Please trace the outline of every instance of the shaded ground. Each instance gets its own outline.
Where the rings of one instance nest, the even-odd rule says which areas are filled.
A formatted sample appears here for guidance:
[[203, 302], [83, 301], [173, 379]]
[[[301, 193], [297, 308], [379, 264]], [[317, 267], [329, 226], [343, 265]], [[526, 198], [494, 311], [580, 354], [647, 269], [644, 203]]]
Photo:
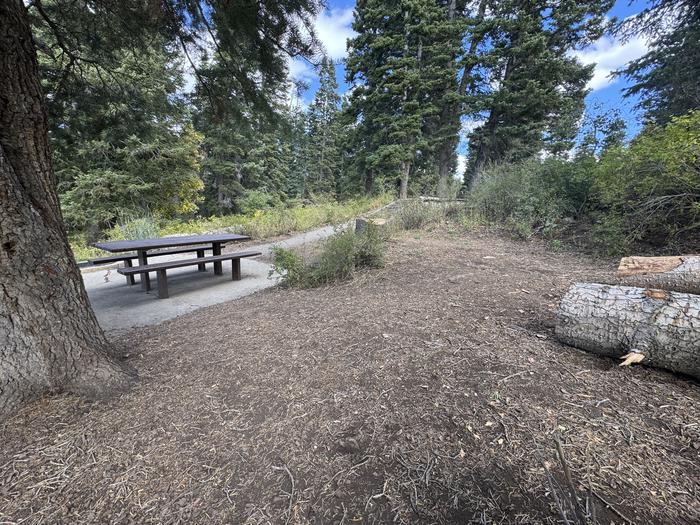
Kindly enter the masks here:
[[551, 339], [555, 304], [570, 282], [608, 276], [614, 266], [486, 235], [453, 236], [444, 232], [408, 234], [392, 244], [387, 267], [338, 286], [306, 291], [268, 290], [240, 300], [211, 307], [152, 328], [135, 330], [119, 340], [142, 378], [130, 393], [104, 404], [90, 405], [70, 396], [56, 396], [28, 408], [1, 427], [0, 522], [53, 523], [558, 523], [554, 494], [561, 499], [562, 468], [554, 453], [554, 436], [559, 434], [576, 486], [590, 500], [601, 523], [624, 523], [623, 516], [637, 523], [700, 523], [700, 466], [700, 385], [665, 372], [645, 368], [621, 369], [614, 363], [561, 345]]

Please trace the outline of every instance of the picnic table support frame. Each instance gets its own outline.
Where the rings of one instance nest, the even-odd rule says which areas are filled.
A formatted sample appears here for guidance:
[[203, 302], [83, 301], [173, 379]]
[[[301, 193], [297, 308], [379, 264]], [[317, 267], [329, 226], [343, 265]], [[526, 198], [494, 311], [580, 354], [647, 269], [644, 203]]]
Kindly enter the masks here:
[[235, 259], [231, 261], [232, 269], [232, 280], [236, 281], [241, 280], [241, 260], [239, 259]]
[[[206, 270], [206, 265], [202, 263], [198, 265], [198, 271], [203, 272], [207, 271]], [[204, 256], [204, 250], [199, 250], [196, 252], [197, 258], [203, 258]]]
[[[212, 255], [214, 256], [221, 255], [221, 243], [215, 242], [212, 245]], [[223, 271], [222, 262], [216, 262], [213, 264], [214, 268], [214, 275], [223, 275]]]
[[[141, 285], [141, 289], [145, 291], [150, 291], [151, 288], [150, 283], [150, 276], [148, 272], [140, 274]], [[139, 266], [144, 266], [148, 264], [147, 259], [147, 250], [137, 250], [138, 259], [139, 263]]]
[[157, 271], [157, 275], [158, 297], [161, 298], [168, 298], [169, 296], [168, 290], [166, 270], [162, 269]]
[[[134, 275], [128, 275], [126, 276], [127, 284], [130, 285], [135, 285], [136, 283]], [[125, 259], [124, 261], [125, 267], [133, 267], [131, 259]]]

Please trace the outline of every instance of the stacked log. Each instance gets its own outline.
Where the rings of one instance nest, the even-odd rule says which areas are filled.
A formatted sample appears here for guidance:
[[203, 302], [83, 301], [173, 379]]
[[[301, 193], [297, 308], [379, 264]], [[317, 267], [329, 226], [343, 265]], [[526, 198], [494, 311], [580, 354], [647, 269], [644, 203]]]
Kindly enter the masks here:
[[686, 374], [700, 379], [700, 295], [663, 290], [591, 283], [578, 283], [572, 285], [562, 299], [559, 308], [555, 333], [562, 342], [597, 354], [624, 359], [624, 365], [642, 361], [646, 364]]
[[622, 284], [640, 287], [661, 289], [696, 294], [700, 294], [700, 256], [694, 255], [686, 256], [660, 257], [627, 257], [622, 259], [616, 274]]

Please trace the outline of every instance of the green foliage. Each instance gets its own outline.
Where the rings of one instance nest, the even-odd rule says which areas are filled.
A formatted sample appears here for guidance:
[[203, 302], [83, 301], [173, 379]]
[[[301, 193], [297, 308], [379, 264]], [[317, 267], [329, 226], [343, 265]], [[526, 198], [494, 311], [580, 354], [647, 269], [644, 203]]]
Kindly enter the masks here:
[[342, 132], [339, 121], [339, 112], [340, 98], [337, 92], [338, 87], [336, 79], [335, 66], [329, 58], [324, 57], [321, 63], [319, 75], [319, 87], [311, 104], [306, 114], [306, 125], [308, 129], [306, 136], [306, 148], [305, 155], [307, 176], [304, 178], [302, 195], [317, 193], [334, 193], [341, 168], [342, 157], [340, 151], [340, 145], [342, 138]]
[[456, 135], [458, 126], [452, 126], [447, 136], [443, 134], [447, 128], [440, 118], [442, 112], [452, 105], [457, 96], [454, 91], [457, 77], [456, 57], [461, 44], [461, 25], [449, 18], [447, 5], [429, 0], [421, 0], [410, 2], [383, 2], [379, 0], [358, 1], [353, 28], [358, 34], [350, 43], [350, 54], [347, 61], [347, 77], [356, 84], [345, 112], [352, 134], [350, 138], [355, 175], [362, 177], [366, 191], [372, 191], [375, 185], [381, 188], [393, 188], [396, 180], [401, 180], [401, 192], [405, 197], [409, 179], [418, 173], [416, 167], [435, 149], [437, 144]]
[[57, 172], [65, 181], [59, 185], [64, 217], [69, 228], [82, 229], [92, 225], [109, 226], [122, 214], [137, 215], [149, 210], [165, 219], [196, 212], [203, 185], [198, 176], [200, 135], [188, 125], [180, 134], [165, 133], [148, 143], [132, 136], [119, 145], [99, 140], [89, 141], [75, 151], [75, 160], [69, 164], [64, 160]]
[[239, 208], [242, 214], [249, 215], [258, 211], [276, 207], [281, 205], [280, 199], [276, 196], [257, 190], [250, 190], [245, 192], [239, 202]]
[[651, 39], [648, 52], [640, 58], [630, 61], [622, 70], [615, 73], [625, 77], [633, 84], [625, 90], [625, 96], [639, 98], [638, 107], [643, 110], [648, 121], [662, 125], [668, 123], [672, 117], [684, 115], [689, 111], [700, 108], [700, 84], [697, 80], [700, 76], [700, 4], [695, 0], [655, 0], [647, 3], [646, 7], [639, 13], [622, 21], [617, 29], [627, 36], [641, 34], [646, 39]]
[[603, 34], [604, 14], [614, 3], [610, 0], [585, 0], [574, 2], [500, 0], [484, 2], [489, 15], [476, 19], [470, 26], [470, 38], [479, 43], [474, 56], [467, 57], [470, 90], [465, 110], [471, 117], [485, 122], [471, 133], [469, 139], [470, 162], [464, 183], [470, 184], [480, 171], [491, 164], [523, 160], [543, 150], [556, 154], [569, 150], [576, 135], [576, 123], [583, 109], [587, 83], [593, 74], [593, 65], [582, 65], [572, 52]]
[[141, 217], [122, 217], [117, 225], [109, 231], [109, 236], [110, 240], [119, 240], [142, 239], [154, 238], [160, 236], [160, 229], [157, 220], [151, 215], [146, 215]]
[[468, 203], [471, 210], [489, 221], [500, 223], [522, 238], [528, 238], [535, 234], [550, 236], [555, 234], [563, 218], [580, 216], [588, 202], [593, 184], [592, 173], [589, 168], [594, 167], [594, 161], [590, 158], [581, 158], [575, 163], [553, 158], [542, 161], [533, 158], [520, 163], [496, 165], [483, 171], [468, 197]]
[[532, 159], [520, 163], [498, 165], [484, 171], [468, 196], [470, 208], [485, 219], [505, 225], [523, 238], [536, 234], [552, 237], [576, 220], [592, 224], [589, 242], [612, 254], [627, 253], [635, 246], [672, 248], [692, 244], [700, 235], [700, 110], [673, 119], [668, 125], [645, 129], [628, 147], [620, 145], [606, 149], [599, 159], [584, 152], [571, 160], [549, 159], [543, 161]]
[[385, 239], [379, 230], [373, 225], [369, 225], [356, 235], [352, 230], [345, 230], [335, 234], [324, 242], [318, 260], [315, 264], [306, 264], [303, 258], [291, 251], [277, 247], [273, 249], [273, 269], [270, 274], [277, 273], [283, 276], [282, 282], [287, 286], [310, 287], [324, 285], [351, 278], [357, 270], [364, 268], [381, 268], [384, 264], [384, 256], [386, 248]]
[[309, 277], [309, 267], [306, 266], [302, 257], [290, 250], [285, 249], [275, 245], [272, 249], [273, 264], [268, 276], [272, 277], [275, 274], [281, 275], [283, 284], [291, 287], [302, 286], [306, 283]]
[[644, 131], [626, 148], [616, 148], [604, 155], [598, 167], [595, 188], [601, 211], [601, 229], [610, 240], [607, 244], [613, 246], [623, 240], [622, 248], [632, 242], [639, 241], [661, 246], [676, 242], [700, 232], [700, 110], [681, 117], [675, 117], [665, 127], [653, 127]]

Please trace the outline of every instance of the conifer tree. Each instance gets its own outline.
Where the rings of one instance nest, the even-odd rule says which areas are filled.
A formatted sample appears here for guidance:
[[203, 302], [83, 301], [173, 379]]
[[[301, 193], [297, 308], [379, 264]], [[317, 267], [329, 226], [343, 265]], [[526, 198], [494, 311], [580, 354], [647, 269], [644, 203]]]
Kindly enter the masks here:
[[374, 181], [380, 173], [384, 183], [398, 179], [400, 198], [408, 196], [408, 183], [412, 173], [418, 173], [418, 166], [423, 165], [447, 132], [456, 133], [455, 125], [447, 126], [440, 119], [443, 109], [454, 95], [454, 90], [445, 87], [454, 84], [456, 50], [454, 44], [458, 40], [448, 13], [448, 5], [428, 0], [409, 0], [386, 2], [375, 0], [365, 0], [357, 3], [356, 17], [353, 27], [359, 35], [350, 42], [350, 53], [347, 64], [348, 80], [356, 86], [351, 96], [350, 111], [355, 120], [357, 138], [363, 137], [365, 154], [359, 154], [355, 160], [364, 164], [364, 170], [372, 174], [365, 177], [367, 181]]
[[654, 0], [639, 14], [624, 21], [618, 28], [618, 32], [626, 36], [638, 34], [653, 38], [649, 51], [638, 59], [632, 61], [618, 73], [634, 83], [624, 91], [627, 97], [639, 95], [641, 99], [638, 106], [644, 111], [645, 118], [650, 122], [661, 125], [666, 124], [675, 116], [680, 116], [694, 109], [700, 108], [700, 65], [700, 3], [696, 0]]
[[474, 61], [472, 87], [465, 113], [474, 119], [483, 118], [485, 122], [471, 133], [469, 145], [470, 164], [465, 182], [469, 182], [485, 165], [506, 160], [516, 160], [530, 156], [543, 149], [558, 151], [571, 146], [576, 132], [575, 122], [583, 109], [587, 81], [591, 78], [593, 66], [584, 66], [568, 53], [597, 38], [603, 31], [603, 16], [612, 5], [612, 0], [582, 0], [576, 3], [564, 2], [503, 0], [486, 2], [483, 20], [475, 26], [481, 41], [488, 42], [475, 50], [475, 55], [467, 58]]
[[335, 74], [335, 68], [333, 63], [329, 58], [324, 56], [321, 62], [319, 74], [319, 87], [307, 112], [308, 132], [307, 146], [308, 172], [309, 176], [306, 187], [306, 192], [323, 193], [334, 193], [336, 188], [336, 178], [341, 167], [341, 158], [339, 144], [341, 139], [340, 134], [339, 114], [340, 97], [337, 92], [338, 87]]

